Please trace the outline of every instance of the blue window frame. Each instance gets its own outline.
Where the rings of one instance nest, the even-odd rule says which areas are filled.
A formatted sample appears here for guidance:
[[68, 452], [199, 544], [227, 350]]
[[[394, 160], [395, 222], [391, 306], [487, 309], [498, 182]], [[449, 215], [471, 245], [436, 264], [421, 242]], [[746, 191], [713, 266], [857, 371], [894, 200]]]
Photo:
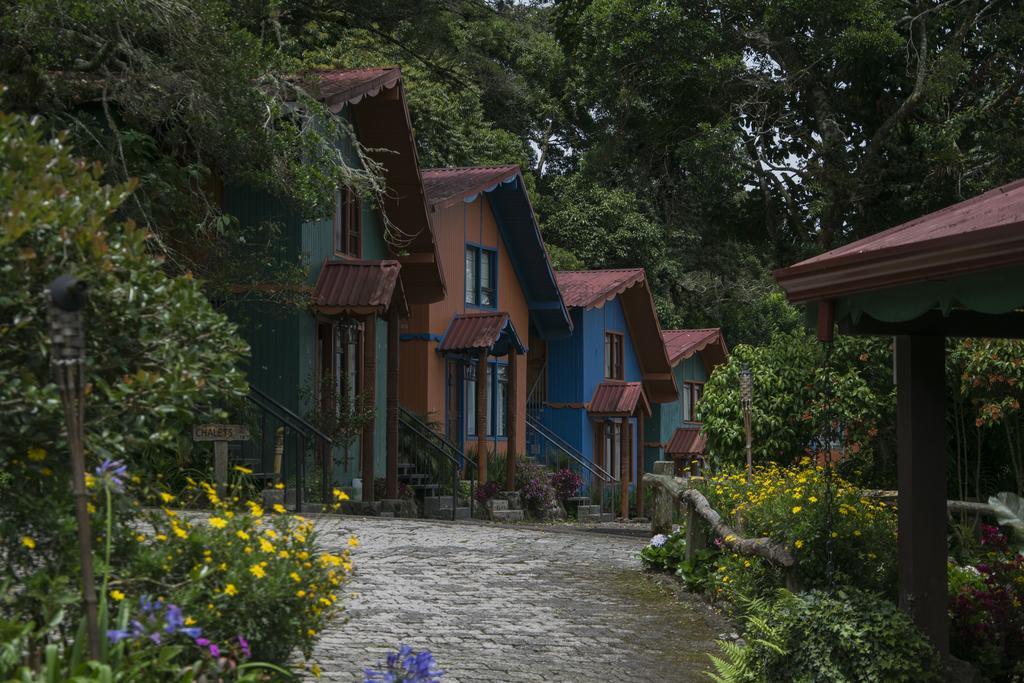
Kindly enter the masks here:
[[[507, 363], [490, 361], [488, 365], [485, 392], [486, 400], [485, 415], [486, 433], [487, 437], [508, 437], [508, 399], [509, 367]], [[465, 420], [465, 432], [468, 437], [476, 435], [476, 400], [477, 366], [474, 359], [464, 365], [464, 389], [463, 394], [465, 398], [464, 412]]]
[[477, 245], [467, 244], [465, 255], [465, 304], [485, 308], [497, 308], [497, 249]]

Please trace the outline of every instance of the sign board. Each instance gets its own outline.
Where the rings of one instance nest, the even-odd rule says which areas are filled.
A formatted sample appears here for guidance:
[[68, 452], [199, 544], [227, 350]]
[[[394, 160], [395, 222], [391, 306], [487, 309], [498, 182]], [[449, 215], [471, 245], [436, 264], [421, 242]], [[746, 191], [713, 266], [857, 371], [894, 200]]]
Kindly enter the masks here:
[[221, 441], [248, 441], [250, 438], [248, 427], [244, 425], [222, 424], [206, 424], [204, 425], [194, 425], [193, 430], [193, 440], [198, 442]]

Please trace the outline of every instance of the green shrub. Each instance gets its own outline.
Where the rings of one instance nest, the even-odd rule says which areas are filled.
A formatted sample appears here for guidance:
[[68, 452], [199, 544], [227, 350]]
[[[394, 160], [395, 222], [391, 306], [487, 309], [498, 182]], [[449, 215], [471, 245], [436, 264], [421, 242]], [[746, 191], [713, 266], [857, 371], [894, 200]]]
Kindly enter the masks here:
[[670, 534], [658, 534], [651, 538], [650, 542], [641, 550], [640, 555], [641, 562], [645, 568], [658, 570], [675, 571], [679, 564], [684, 559], [686, 544], [684, 530], [677, 530]]
[[[200, 484], [214, 504], [210, 517], [190, 520], [184, 514], [168, 508], [151, 516], [153, 535], [142, 539], [146, 544], [131, 575], [160, 576], [169, 600], [180, 606], [211, 639], [225, 641], [240, 634], [248, 640], [255, 659], [284, 664], [296, 648], [308, 659], [321, 629], [342, 610], [340, 591], [352, 568], [348, 547], [317, 551], [318, 538], [311, 522], [301, 517], [284, 514], [283, 506], [266, 513], [258, 503], [248, 502], [240, 509], [219, 500], [208, 484]], [[355, 537], [349, 538], [348, 546], [359, 545]], [[344, 498], [344, 494], [335, 489], [335, 497]]]
[[895, 683], [937, 680], [938, 656], [907, 615], [890, 602], [874, 593], [852, 589], [837, 591], [833, 597], [818, 590], [794, 595], [783, 589], [772, 597], [753, 600], [745, 604], [744, 645], [721, 643], [725, 658], [711, 656], [715, 672], [711, 677], [720, 683], [750, 683], [764, 681], [785, 681], [793, 683]]

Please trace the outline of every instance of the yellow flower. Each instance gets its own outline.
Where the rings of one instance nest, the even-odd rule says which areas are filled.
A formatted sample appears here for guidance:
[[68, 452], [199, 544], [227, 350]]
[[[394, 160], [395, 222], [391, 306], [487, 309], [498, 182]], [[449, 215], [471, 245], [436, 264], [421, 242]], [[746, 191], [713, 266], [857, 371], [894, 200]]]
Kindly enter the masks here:
[[[225, 587], [223, 592], [229, 596], [233, 596], [237, 594], [237, 588], [232, 584], [228, 582]], [[258, 565], [254, 567], [259, 568]], [[262, 572], [262, 569], [259, 570]]]
[[187, 616], [184, 622], [186, 626], [190, 626], [195, 625], [196, 621], [193, 617], [189, 616], [188, 618]]
[[166, 535], [162, 534], [157, 534], [155, 537], [156, 540], [162, 541], [166, 541], [168, 538]]
[[273, 553], [275, 550], [274, 546], [268, 541], [264, 538], [259, 538], [260, 549], [264, 552], [269, 553]]
[[308, 629], [307, 630], [307, 635], [311, 637], [313, 637], [316, 635], [316, 631], [314, 629], [310, 628]]
[[311, 671], [313, 675], [317, 678], [321, 678], [321, 669], [319, 665], [314, 663], [311, 667]]
[[249, 567], [249, 572], [258, 579], [262, 578], [266, 576], [266, 572], [260, 564], [255, 564]]
[[276, 489], [280, 490], [285, 488], [285, 486], [284, 484], [279, 482], [280, 483], [275, 484], [274, 487]]
[[305, 597], [306, 593], [307, 592], [303, 590], [299, 590], [295, 593], [297, 597], [301, 598]]
[[39, 447], [33, 447], [28, 450], [27, 455], [28, 459], [32, 461], [39, 462], [46, 458], [46, 451]]
[[22, 545], [27, 548], [31, 550], [36, 548], [36, 542], [32, 537], [28, 536], [22, 536], [21, 541]]
[[159, 496], [164, 503], [167, 504], [175, 500], [175, 496], [167, 492], [159, 492]]
[[180, 538], [188, 538], [188, 532], [183, 528], [179, 526], [175, 525], [172, 527], [176, 536]]
[[801, 506], [794, 506], [791, 511], [794, 514], [801, 512], [802, 508]]
[[278, 554], [278, 558], [286, 559], [290, 557], [290, 553], [286, 550], [281, 550]]
[[90, 514], [94, 514], [97, 510], [95, 506], [92, 502], [88, 502], [87, 505], [87, 510]]
[[807, 500], [811, 503], [816, 503], [818, 499], [814, 496], [810, 496]]
[[253, 552], [253, 550], [251, 546], [247, 546], [243, 549], [246, 554], [249, 554]]
[[804, 545], [804, 541], [799, 539], [795, 541], [794, 545], [796, 549], [801, 549]]
[[209, 525], [215, 528], [219, 529], [223, 528], [227, 526], [227, 521], [219, 517], [211, 517], [208, 521]]
[[340, 501], [344, 501], [349, 500], [349, 496], [343, 491], [339, 489], [335, 488], [333, 491], [333, 495], [336, 500]]
[[353, 548], [357, 547], [361, 544], [360, 543], [356, 536], [351, 536], [348, 540], [348, 545]]
[[53, 470], [50, 468], [45, 466], [40, 469], [40, 473], [48, 477], [53, 475]]
[[267, 529], [265, 532], [266, 536], [270, 538], [277, 539], [278, 535], [276, 531], [273, 529]]
[[296, 572], [291, 572], [289, 575], [292, 580], [298, 583], [302, 581], [300, 575]]
[[249, 468], [240, 465], [236, 465], [232, 468], [236, 471], [243, 474], [252, 474], [253, 470]]
[[858, 537], [861, 536], [861, 532], [859, 530], [855, 530], [853, 533], [853, 535]]
[[135, 536], [135, 540], [138, 542], [144, 542], [146, 537], [145, 536], [145, 535], [140, 533]]
[[115, 601], [119, 602], [125, 599], [126, 594], [119, 590], [115, 589], [110, 591], [110, 597]]
[[236, 535], [239, 539], [244, 540], [248, 540], [250, 537], [248, 533], [243, 530], [238, 530], [237, 532], [236, 530]]
[[273, 510], [277, 513], [279, 514], [283, 514], [287, 512], [286, 508], [282, 505], [276, 502], [273, 506]]

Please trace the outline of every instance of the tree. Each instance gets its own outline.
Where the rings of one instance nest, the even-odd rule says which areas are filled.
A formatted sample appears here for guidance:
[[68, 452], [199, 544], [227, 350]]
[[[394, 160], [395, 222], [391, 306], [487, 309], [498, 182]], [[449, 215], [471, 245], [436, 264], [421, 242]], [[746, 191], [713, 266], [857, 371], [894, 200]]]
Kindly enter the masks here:
[[10, 600], [25, 600], [24, 613], [35, 615], [37, 624], [46, 624], [66, 600], [73, 603], [75, 587], [66, 580], [76, 561], [68, 462], [62, 405], [50, 372], [45, 287], [56, 275], [71, 272], [88, 282], [91, 295], [86, 309], [85, 430], [87, 468], [90, 472], [102, 459], [128, 460], [134, 473], [153, 476], [178, 466], [177, 455], [189, 439], [192, 425], [208, 419], [224, 419], [223, 408], [240, 400], [247, 388], [237, 364], [247, 351], [231, 323], [213, 310], [193, 278], [167, 276], [147, 245], [149, 232], [117, 217], [121, 207], [130, 199], [134, 183], [102, 185], [103, 169], [74, 157], [62, 137], [47, 140], [42, 123], [0, 112], [0, 322], [0, 483], [0, 538], [5, 539], [0, 584], [19, 588]]

